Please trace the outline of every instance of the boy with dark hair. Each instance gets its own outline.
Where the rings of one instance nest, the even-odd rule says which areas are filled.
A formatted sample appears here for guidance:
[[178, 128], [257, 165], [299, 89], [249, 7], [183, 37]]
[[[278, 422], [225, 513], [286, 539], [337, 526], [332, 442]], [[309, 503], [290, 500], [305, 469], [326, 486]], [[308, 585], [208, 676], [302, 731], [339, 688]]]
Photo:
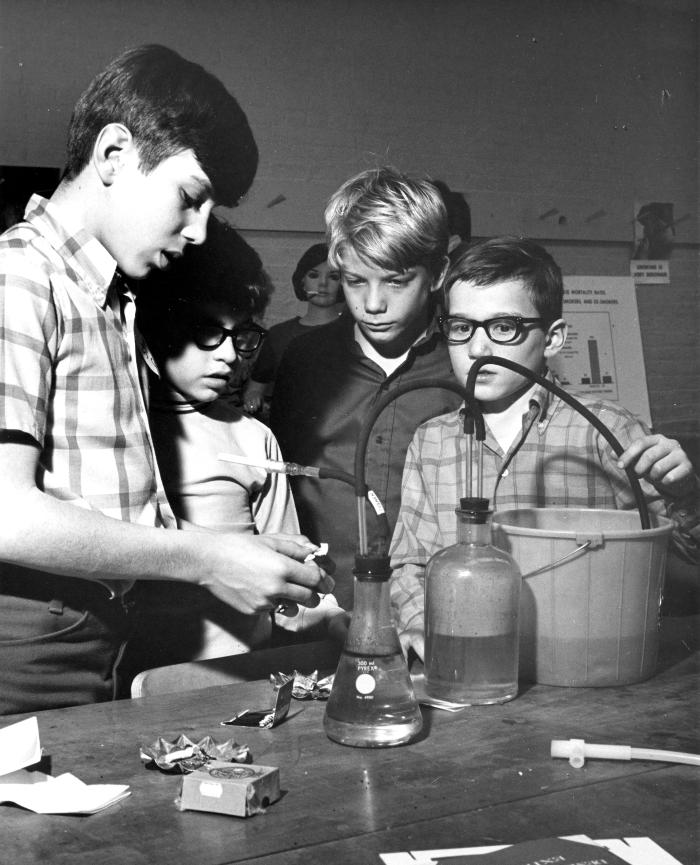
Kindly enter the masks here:
[[[675, 541], [686, 555], [698, 557], [700, 483], [679, 443], [659, 435], [651, 435], [645, 425], [624, 408], [602, 400], [580, 399], [614, 434], [626, 450], [619, 459], [594, 426], [560, 398], [506, 367], [485, 365], [477, 375], [474, 394], [483, 412], [486, 428], [483, 461], [483, 492], [494, 508], [568, 508], [630, 509], [636, 506], [625, 470], [630, 465], [641, 479], [650, 513], [670, 515], [676, 522]], [[440, 320], [457, 380], [465, 381], [473, 362], [479, 357], [500, 356], [551, 378], [546, 364], [564, 345], [568, 329], [562, 315], [563, 285], [561, 271], [550, 255], [534, 241], [513, 237], [500, 237], [454, 250], [444, 285], [446, 314]], [[391, 596], [401, 641], [406, 653], [410, 647], [422, 658], [424, 649], [424, 571], [432, 554], [457, 541], [455, 509], [465, 492], [467, 448], [461, 409], [427, 422], [417, 430], [407, 454], [402, 483], [401, 507], [391, 546]]]
[[216, 596], [249, 614], [275, 607], [280, 597], [313, 606], [322, 575], [317, 565], [301, 563], [315, 546], [302, 537], [254, 537], [197, 531], [160, 531], [175, 526], [158, 474], [138, 376], [133, 296], [121, 275], [138, 280], [182, 255], [187, 246], [204, 242], [209, 214], [217, 201], [233, 204], [248, 190], [256, 170], [257, 150], [243, 111], [218, 79], [163, 46], [145, 46], [123, 53], [96, 78], [79, 101], [71, 121], [69, 165], [65, 177], [49, 201], [34, 195], [21, 222], [0, 238], [0, 475], [4, 484], [0, 512], [0, 715], [110, 699], [117, 691], [116, 669], [129, 628], [129, 590], [136, 579], [168, 579], [205, 584]]
[[[330, 266], [339, 271], [349, 314], [294, 340], [284, 354], [277, 377], [270, 422], [286, 460], [349, 472], [353, 470], [356, 443], [362, 423], [378, 399], [397, 387], [426, 377], [451, 378], [447, 349], [434, 321], [435, 299], [447, 261], [448, 229], [445, 208], [437, 188], [430, 182], [413, 180], [388, 167], [366, 171], [347, 181], [331, 198], [325, 212]], [[400, 479], [407, 445], [418, 424], [459, 404], [455, 393], [440, 388], [410, 391], [395, 401], [377, 420], [367, 449], [366, 472], [369, 484], [383, 502], [391, 526], [398, 512]], [[354, 493], [348, 485], [299, 476], [291, 480], [302, 529], [310, 538], [327, 541], [336, 567], [334, 574], [338, 602], [348, 610], [353, 604], [352, 568], [357, 548], [357, 519]], [[375, 549], [374, 522], [369, 527], [369, 549]]]
[[68, 131], [66, 179], [74, 180], [91, 161], [95, 142], [110, 123], [124, 124], [138, 148], [139, 165], [144, 174], [148, 174], [167, 158], [190, 149], [214, 191], [217, 204], [233, 207], [250, 188], [257, 170], [258, 150], [245, 114], [236, 100], [215, 76], [165, 46], [153, 44], [134, 48], [124, 52], [95, 77], [76, 103]]
[[[157, 459], [167, 497], [177, 518], [204, 529], [263, 535], [269, 533], [299, 534], [299, 525], [286, 475], [265, 472], [265, 461], [282, 459], [275, 437], [261, 422], [242, 413], [229, 389], [238, 365], [261, 346], [266, 333], [253, 319], [267, 303], [267, 289], [260, 256], [229, 224], [211, 216], [204, 245], [193, 247], [166, 272], [154, 272], [141, 286], [137, 300], [137, 324], [157, 365], [151, 370], [149, 416]], [[136, 672], [146, 668], [241, 653], [270, 644], [274, 623], [288, 631], [307, 631], [316, 625], [315, 633], [325, 636], [325, 620], [331, 615], [343, 614], [329, 594], [313, 611], [303, 608], [295, 615], [265, 612], [255, 615], [242, 614], [198, 585], [144, 581], [139, 585], [137, 627], [126, 651], [127, 666]], [[250, 458], [252, 465], [240, 465], [218, 459], [221, 452]]]

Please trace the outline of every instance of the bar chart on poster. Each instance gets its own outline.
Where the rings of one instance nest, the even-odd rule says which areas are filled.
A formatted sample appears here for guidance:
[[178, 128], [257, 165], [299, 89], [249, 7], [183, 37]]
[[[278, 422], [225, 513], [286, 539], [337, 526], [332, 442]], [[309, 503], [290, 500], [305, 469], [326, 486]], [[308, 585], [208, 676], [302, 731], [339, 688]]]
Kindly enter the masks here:
[[609, 400], [621, 404], [648, 423], [651, 423], [648, 395], [634, 281], [629, 277], [569, 276], [564, 279], [564, 317], [570, 327], [566, 344], [550, 365], [565, 387], [576, 395]]

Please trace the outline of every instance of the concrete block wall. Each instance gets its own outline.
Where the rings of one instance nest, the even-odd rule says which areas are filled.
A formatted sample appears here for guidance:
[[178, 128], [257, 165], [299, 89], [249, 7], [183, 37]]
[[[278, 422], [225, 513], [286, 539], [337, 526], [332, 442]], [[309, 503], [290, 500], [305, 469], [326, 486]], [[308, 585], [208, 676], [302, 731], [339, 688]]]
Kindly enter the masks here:
[[66, 126], [73, 103], [90, 78], [126, 46], [161, 41], [215, 72], [237, 96], [248, 114], [260, 148], [260, 168], [253, 189], [241, 207], [224, 213], [260, 252], [277, 289], [266, 320], [273, 324], [303, 309], [292, 296], [289, 279], [300, 252], [322, 237], [322, 205], [343, 180], [365, 167], [390, 162], [412, 174], [437, 176], [469, 198], [476, 236], [521, 232], [538, 238], [556, 254], [566, 273], [627, 275], [636, 205], [646, 201], [673, 201], [678, 222], [670, 286], [637, 289], [652, 417], [662, 432], [700, 434], [698, 403], [698, 62], [696, 0], [600, 0], [594, 3], [563, 3], [559, 0], [208, 0], [119, 0], [3, 0], [0, 10], [0, 165], [62, 166]]

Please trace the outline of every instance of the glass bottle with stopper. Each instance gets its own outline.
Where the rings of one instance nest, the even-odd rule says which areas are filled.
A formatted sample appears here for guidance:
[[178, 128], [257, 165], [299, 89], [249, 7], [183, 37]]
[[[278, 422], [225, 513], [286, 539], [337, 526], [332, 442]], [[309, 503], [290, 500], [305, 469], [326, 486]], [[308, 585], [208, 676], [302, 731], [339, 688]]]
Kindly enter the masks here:
[[519, 613], [521, 577], [517, 564], [509, 554], [491, 545], [490, 519], [492, 514], [487, 499], [476, 497], [462, 498], [456, 511], [458, 522], [458, 542], [433, 554], [425, 570], [425, 670], [427, 695], [444, 700], [469, 705], [499, 703], [515, 698], [518, 690]]

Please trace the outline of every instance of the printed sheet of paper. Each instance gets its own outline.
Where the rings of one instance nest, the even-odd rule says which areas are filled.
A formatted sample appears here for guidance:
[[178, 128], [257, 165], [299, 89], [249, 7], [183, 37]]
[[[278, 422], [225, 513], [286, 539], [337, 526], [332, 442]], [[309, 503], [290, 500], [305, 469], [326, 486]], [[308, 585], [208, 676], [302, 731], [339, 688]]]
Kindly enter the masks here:
[[0, 729], [0, 802], [12, 802], [37, 813], [48, 814], [91, 814], [104, 809], [130, 795], [128, 785], [87, 785], [70, 773], [65, 773], [55, 778], [39, 771], [27, 771], [26, 767], [36, 764], [42, 758], [37, 717], [33, 717]]
[[565, 386], [573, 395], [605, 399], [620, 404], [649, 424], [651, 419], [634, 281], [629, 277], [607, 277], [567, 276], [564, 280], [564, 317], [570, 328], [565, 346], [549, 365]]
[[[379, 854], [384, 865], [459, 865], [463, 862], [484, 863], [511, 863], [540, 861], [568, 863], [573, 860], [564, 858], [566, 854], [559, 851], [554, 858], [550, 856], [552, 843], [559, 841], [591, 846], [608, 851], [613, 856], [596, 858], [607, 858], [610, 863], [621, 861], [630, 865], [683, 865], [679, 861], [665, 851], [651, 839], [645, 837], [635, 838], [594, 840], [585, 835], [576, 835], [519, 844], [400, 852]], [[538, 856], [538, 845], [541, 845], [542, 858]], [[521, 851], [526, 858], [519, 860], [518, 856]], [[584, 857], [584, 861], [590, 861], [589, 857]], [[573, 862], [578, 861], [574, 854]]]

